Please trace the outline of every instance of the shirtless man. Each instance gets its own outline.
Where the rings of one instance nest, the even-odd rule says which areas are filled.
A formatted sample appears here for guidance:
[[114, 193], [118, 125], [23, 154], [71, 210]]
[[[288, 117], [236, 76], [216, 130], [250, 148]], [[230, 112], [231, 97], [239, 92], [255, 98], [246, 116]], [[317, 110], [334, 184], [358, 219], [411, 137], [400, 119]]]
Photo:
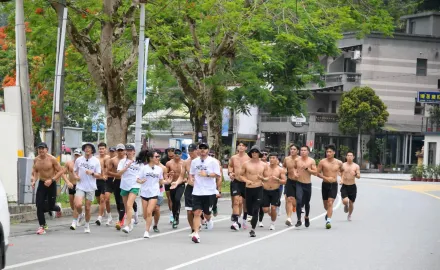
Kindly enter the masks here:
[[116, 157], [117, 155], [116, 148], [114, 147], [110, 147], [109, 149], [109, 153], [110, 159]]
[[325, 217], [326, 223], [326, 228], [329, 229], [331, 228], [331, 219], [333, 211], [333, 203], [337, 196], [338, 187], [337, 178], [338, 174], [342, 171], [342, 162], [339, 160], [334, 158], [335, 152], [336, 149], [334, 145], [328, 145], [325, 147], [326, 151], [326, 159], [321, 160], [318, 165], [318, 172], [317, 176], [323, 179], [321, 191], [322, 191], [322, 196], [324, 207], [327, 212]]
[[263, 171], [263, 175], [258, 177], [263, 181], [263, 209], [264, 213], [270, 213], [271, 219], [271, 224], [268, 230], [275, 230], [275, 223], [277, 216], [277, 208], [280, 204], [280, 185], [285, 184], [286, 182], [286, 176], [284, 168], [281, 168], [279, 165], [278, 153], [269, 153], [269, 166], [266, 166], [265, 170]]
[[173, 222], [172, 225], [173, 229], [176, 229], [179, 224], [179, 219], [181, 204], [181, 199], [183, 195], [185, 188], [185, 184], [183, 179], [181, 176], [183, 170], [183, 166], [184, 162], [181, 158], [182, 153], [180, 149], [175, 149], [173, 159], [167, 162], [166, 165], [168, 172], [168, 183], [170, 187], [170, 199], [172, 203]]
[[294, 166], [295, 160], [298, 159], [299, 148], [297, 145], [291, 144], [289, 148], [290, 150], [290, 155], [284, 159], [283, 166], [287, 171], [288, 175], [287, 180], [285, 187], [286, 201], [286, 209], [287, 219], [285, 223], [288, 227], [293, 225], [291, 218], [292, 212], [296, 212], [296, 185], [297, 179], [295, 175], [295, 171]]
[[56, 183], [64, 172], [56, 158], [48, 154], [48, 148], [46, 143], [42, 142], [37, 146], [38, 152], [38, 156], [34, 159], [33, 172], [32, 170], [31, 182], [32, 188], [35, 188], [35, 184], [38, 179], [38, 185], [36, 195], [37, 217], [40, 225], [37, 231], [37, 234], [41, 235], [46, 233], [47, 226], [44, 214], [45, 212], [52, 211], [61, 212], [60, 206], [56, 205]]
[[256, 237], [255, 231], [258, 219], [259, 209], [262, 202], [263, 193], [262, 180], [263, 173], [267, 166], [267, 163], [260, 160], [262, 156], [261, 152], [258, 146], [253, 146], [247, 155], [252, 159], [243, 164], [241, 169], [240, 178], [246, 185], [246, 204], [249, 210], [250, 215], [252, 216], [251, 223], [252, 228], [250, 232], [250, 237]]
[[[66, 183], [68, 187], [69, 199], [70, 206], [75, 216], [77, 213], [76, 209], [74, 205], [74, 196], [76, 192], [76, 184], [78, 180], [78, 179], [75, 178], [74, 169], [74, 164], [77, 159], [82, 156], [82, 154], [81, 149], [78, 148], [74, 150], [74, 160], [71, 160], [66, 163], [64, 167], [64, 171], [63, 178]], [[82, 215], [78, 217], [80, 223], [84, 216]], [[66, 173], [68, 176], [68, 178], [65, 177]]]
[[[122, 198], [120, 194], [120, 188], [121, 180], [120, 178], [116, 179], [114, 178], [118, 176], [117, 169], [120, 160], [124, 159], [126, 155], [125, 152], [125, 145], [121, 144], [116, 145], [117, 156], [108, 160], [106, 173], [108, 178], [107, 181], [109, 183], [113, 182], [113, 191], [117, 208], [119, 214], [119, 218], [116, 224], [116, 229], [119, 230], [123, 227], [124, 223], [125, 209]], [[107, 223], [106, 225], [110, 226], [111, 224]]]
[[344, 213], [348, 213], [347, 220], [351, 222], [351, 217], [354, 207], [354, 203], [356, 199], [357, 192], [357, 188], [355, 182], [355, 178], [360, 179], [360, 169], [359, 165], [353, 162], [354, 158], [354, 153], [351, 151], [347, 151], [346, 158], [347, 162], [343, 163], [342, 168], [342, 175], [340, 183], [342, 186], [340, 190], [343, 201], [344, 207]]
[[295, 175], [297, 180], [296, 185], [296, 211], [298, 220], [294, 227], [299, 227], [302, 225], [301, 218], [302, 213], [301, 208], [305, 205], [305, 227], [309, 227], [310, 225], [309, 215], [310, 211], [310, 201], [312, 193], [311, 175], [316, 175], [317, 172], [315, 160], [308, 156], [310, 151], [309, 146], [302, 146], [300, 150], [300, 158], [296, 159], [294, 163]]
[[108, 198], [108, 206], [107, 211], [108, 219], [107, 223], [110, 224], [112, 219], [110, 211], [110, 205], [109, 201], [110, 197], [110, 192], [107, 192], [107, 186], [106, 182], [108, 177], [106, 173], [109, 158], [111, 157], [107, 153], [107, 145], [102, 142], [98, 144], [99, 160], [101, 164], [101, 171], [102, 179], [97, 179], [96, 182], [97, 186], [97, 190], [95, 191], [95, 195], [96, 199], [99, 204], [98, 217], [96, 221], [95, 220], [96, 225], [100, 226], [102, 221], [102, 217], [104, 214], [104, 210], [107, 205], [106, 197], [106, 193], [109, 193]]
[[187, 212], [187, 219], [191, 229], [191, 232], [190, 237], [192, 237], [194, 232], [193, 225], [194, 214], [193, 211], [193, 205], [192, 194], [194, 186], [194, 185], [193, 181], [188, 181], [190, 180], [189, 173], [190, 175], [191, 161], [198, 157], [198, 152], [197, 145], [195, 144], [190, 144], [188, 147], [189, 158], [188, 159], [184, 161], [183, 169], [181, 173], [181, 177], [185, 180], [183, 181], [186, 182], [186, 186], [184, 194], [185, 194], [185, 209]]
[[231, 193], [233, 205], [233, 224], [231, 225], [231, 229], [237, 231], [240, 227], [239, 218], [241, 214], [241, 208], [245, 212], [243, 216], [243, 228], [246, 229], [246, 224], [247, 214], [244, 200], [246, 197], [246, 185], [240, 177], [240, 172], [242, 165], [246, 162], [250, 160], [249, 156], [246, 154], [247, 146], [242, 142], [238, 142], [237, 147], [238, 154], [236, 154], [230, 158], [228, 166], [228, 173], [231, 180]]

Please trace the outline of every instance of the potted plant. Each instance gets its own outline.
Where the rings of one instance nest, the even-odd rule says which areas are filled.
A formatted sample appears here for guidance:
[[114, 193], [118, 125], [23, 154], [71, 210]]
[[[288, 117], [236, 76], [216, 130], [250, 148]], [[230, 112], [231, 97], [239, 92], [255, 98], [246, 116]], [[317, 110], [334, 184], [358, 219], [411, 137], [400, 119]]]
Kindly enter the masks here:
[[435, 176], [434, 173], [434, 166], [432, 165], [428, 165], [427, 168], [427, 182], [433, 182], [434, 176]]
[[416, 181], [417, 175], [417, 166], [415, 165], [413, 166], [412, 166], [410, 171], [411, 175], [411, 181]]
[[438, 165], [434, 166], [433, 165], [434, 176], [433, 180], [434, 182], [438, 182], [439, 181], [440, 173], [440, 166]]
[[368, 152], [363, 155], [363, 159], [365, 166], [365, 167], [367, 170], [370, 169], [369, 157], [369, 153]]
[[422, 181], [423, 171], [423, 166], [415, 166], [417, 167], [416, 174], [416, 179], [414, 180], [418, 181]]
[[422, 172], [422, 180], [423, 182], [427, 182], [428, 174], [428, 170], [427, 166], [423, 165], [421, 167], [420, 165]]

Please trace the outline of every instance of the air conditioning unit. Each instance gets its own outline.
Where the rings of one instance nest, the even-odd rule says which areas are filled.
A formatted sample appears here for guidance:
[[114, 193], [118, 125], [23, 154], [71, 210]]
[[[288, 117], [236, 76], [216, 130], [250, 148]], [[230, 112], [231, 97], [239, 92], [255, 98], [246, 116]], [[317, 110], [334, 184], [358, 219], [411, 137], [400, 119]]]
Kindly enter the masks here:
[[351, 59], [356, 60], [362, 59], [361, 58], [361, 51], [359, 50], [355, 50], [353, 53], [353, 58]]

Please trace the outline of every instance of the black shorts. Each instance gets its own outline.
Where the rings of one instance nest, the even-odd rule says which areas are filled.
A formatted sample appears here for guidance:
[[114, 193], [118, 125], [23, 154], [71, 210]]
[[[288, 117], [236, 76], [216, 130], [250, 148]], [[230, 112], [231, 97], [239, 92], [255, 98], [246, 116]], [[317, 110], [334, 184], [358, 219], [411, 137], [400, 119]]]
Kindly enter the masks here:
[[108, 193], [113, 193], [113, 182], [114, 178], [108, 178], [105, 182], [105, 192]]
[[98, 179], [96, 180], [97, 190], [95, 190], [95, 197], [99, 197], [100, 195], [104, 195], [106, 191], [106, 183], [105, 183], [106, 181], [102, 179]]
[[68, 191], [69, 195], [75, 195], [76, 193], [76, 184], [75, 186], [74, 184], [72, 189], [68, 188]]
[[344, 185], [344, 183], [341, 187], [340, 192], [341, 192], [341, 196], [343, 199], [347, 197], [348, 197], [350, 201], [355, 202], [357, 194], [357, 188], [356, 184], [350, 185]]
[[288, 197], [292, 197], [296, 198], [296, 180], [288, 179], [285, 185], [285, 195]]
[[193, 196], [192, 194], [193, 190], [193, 186], [187, 184], [184, 192], [185, 200], [185, 210], [190, 211], [194, 210], [193, 209]]
[[323, 200], [327, 200], [330, 198], [331, 198], [335, 199], [337, 196], [338, 183], [336, 182], [332, 183], [324, 182], [323, 181], [321, 190], [322, 192], [322, 196]]
[[158, 197], [159, 196], [155, 196], [147, 198], [142, 196], [141, 197], [142, 199], [146, 201], [153, 200], [151, 199], [156, 199], [157, 201]]
[[244, 198], [246, 197], [246, 184], [243, 182], [236, 180], [235, 180], [231, 182], [231, 196], [240, 196]]
[[263, 193], [263, 200], [262, 207], [269, 207], [270, 205], [275, 206], [280, 206], [280, 189], [270, 190], [265, 190], [264, 188]]
[[167, 185], [169, 184], [165, 184], [164, 187], [165, 187], [165, 191], [168, 192], [170, 191], [171, 184]]
[[200, 210], [202, 210], [205, 215], [211, 215], [211, 211], [216, 197], [215, 193], [214, 195], [193, 195], [193, 211]]

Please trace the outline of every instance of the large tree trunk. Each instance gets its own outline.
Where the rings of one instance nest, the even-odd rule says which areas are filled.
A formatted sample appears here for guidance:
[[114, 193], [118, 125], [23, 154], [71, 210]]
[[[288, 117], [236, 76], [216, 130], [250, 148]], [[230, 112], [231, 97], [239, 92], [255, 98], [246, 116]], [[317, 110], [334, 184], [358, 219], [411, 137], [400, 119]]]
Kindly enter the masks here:
[[126, 144], [127, 140], [128, 121], [127, 110], [123, 111], [119, 110], [111, 109], [111, 106], [108, 107], [106, 116], [107, 120], [107, 144], [114, 147], [120, 143]]

